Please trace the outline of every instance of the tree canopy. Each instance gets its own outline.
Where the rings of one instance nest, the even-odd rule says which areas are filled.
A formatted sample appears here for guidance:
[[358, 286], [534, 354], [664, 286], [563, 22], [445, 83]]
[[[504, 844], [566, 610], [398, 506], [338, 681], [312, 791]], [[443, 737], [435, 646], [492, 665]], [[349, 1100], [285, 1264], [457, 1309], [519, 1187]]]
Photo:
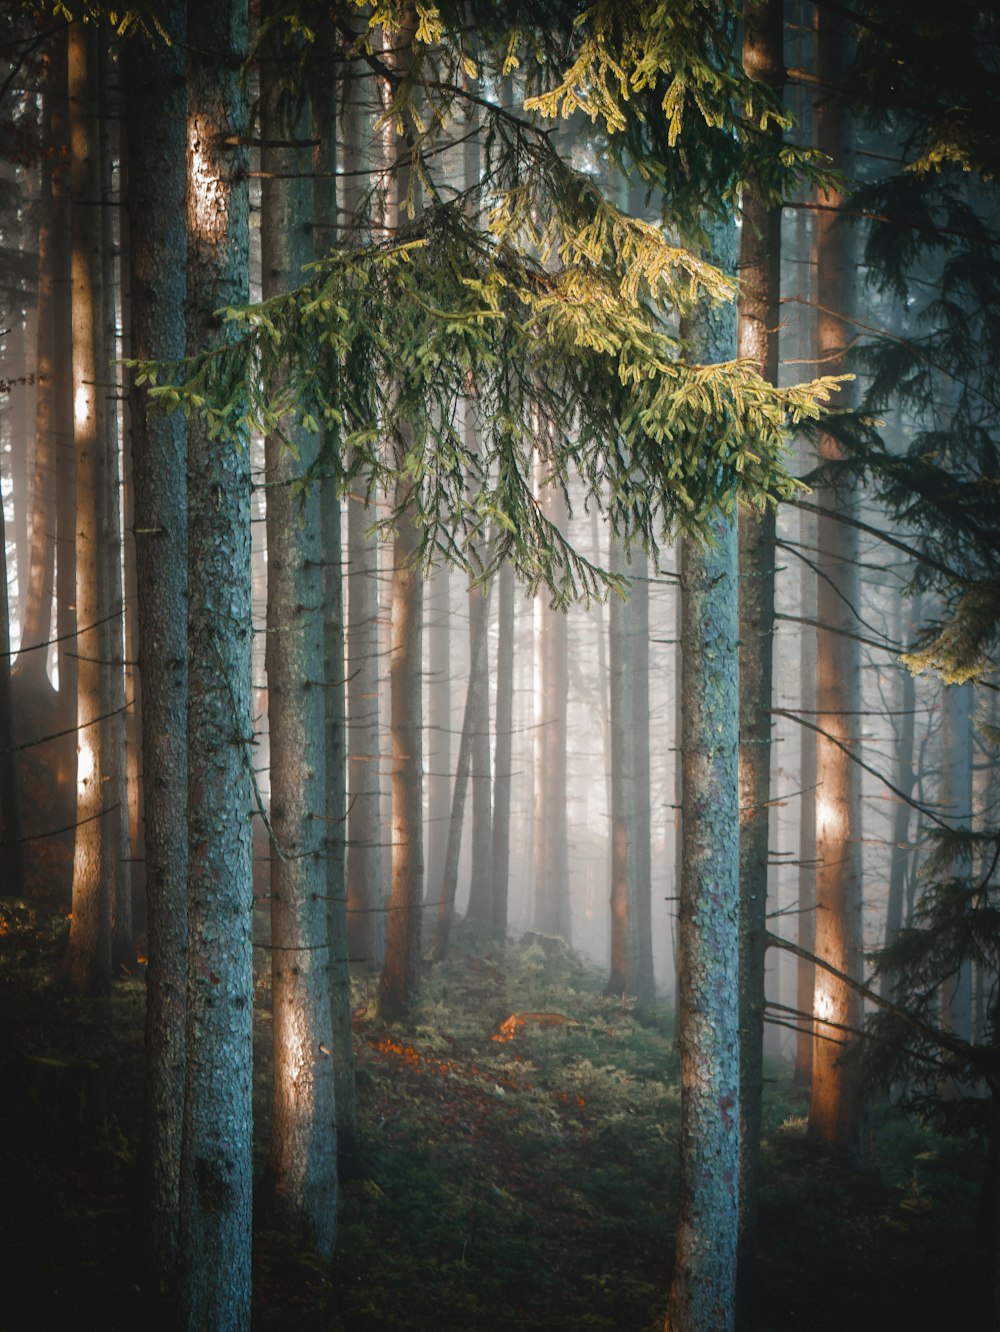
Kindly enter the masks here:
[[[632, 161], [638, 173], [664, 186], [668, 168], [693, 191], [731, 209], [739, 179], [751, 160], [769, 162], [772, 183], [820, 170], [811, 154], [778, 147], [763, 130], [779, 111], [769, 91], [742, 78], [731, 57], [713, 74], [721, 52], [689, 5], [638, 13], [600, 4], [565, 20], [563, 61], [542, 63], [555, 30], [522, 26], [511, 15], [505, 43], [469, 54], [466, 29], [432, 6], [417, 6], [412, 65], [399, 77], [381, 57], [372, 36], [392, 40], [400, 21], [395, 6], [374, 6], [365, 32], [350, 29], [350, 9], [335, 14], [345, 60], [373, 69], [392, 88], [382, 118], [402, 129], [425, 207], [410, 190], [408, 223], [397, 235], [371, 233], [368, 245], [334, 249], [291, 294], [251, 307], [223, 311], [232, 334], [225, 344], [182, 365], [140, 369], [164, 406], [205, 413], [214, 434], [236, 440], [290, 420], [326, 432], [328, 447], [320, 466], [338, 468], [345, 486], [363, 472], [377, 485], [402, 472], [413, 479], [426, 558], [438, 552], [487, 574], [509, 557], [530, 588], [546, 584], [557, 600], [597, 592], [608, 577], [579, 557], [540, 512], [531, 492], [531, 458], [545, 422], [545, 468], [561, 486], [574, 472], [626, 542], [640, 540], [651, 548], [678, 531], [700, 531], [714, 508], [728, 513], [739, 498], [761, 506], [795, 492], [785, 453], [788, 427], [819, 415], [837, 381], [828, 378], [781, 390], [764, 382], [750, 363], [694, 366], [677, 331], [677, 320], [699, 300], [732, 301], [736, 285], [690, 249], [669, 216], [663, 226], [633, 217], [606, 198], [596, 178], [574, 165], [543, 115], [584, 109], [613, 135], [626, 124], [649, 125], [648, 97], [657, 94], [667, 140], [652, 139]], [[438, 149], [462, 132], [470, 103], [483, 118], [483, 177], [470, 198], [450, 185]], [[472, 457], [456, 424], [460, 405], [472, 393], [484, 444]], [[513, 110], [495, 96], [499, 80], [524, 67], [524, 110]], [[274, 20], [312, 37], [300, 13], [291, 9]], [[496, 531], [487, 566], [478, 568], [483, 532]], [[664, 195], [679, 212], [685, 193], [680, 184]]]

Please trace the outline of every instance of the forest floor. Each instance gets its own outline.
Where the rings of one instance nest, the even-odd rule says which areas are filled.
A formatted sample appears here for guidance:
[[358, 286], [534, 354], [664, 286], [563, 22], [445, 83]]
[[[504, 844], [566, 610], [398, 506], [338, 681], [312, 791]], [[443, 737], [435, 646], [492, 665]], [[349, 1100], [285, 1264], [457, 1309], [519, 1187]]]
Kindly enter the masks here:
[[[661, 1328], [669, 1281], [679, 1089], [669, 1024], [639, 1025], [625, 1001], [602, 996], [599, 970], [555, 943], [530, 937], [500, 956], [459, 928], [451, 961], [428, 970], [418, 1011], [406, 1029], [381, 1024], [360, 983], [354, 1029], [364, 1176], [343, 1183], [337, 1257], [328, 1269], [269, 1229], [261, 1207], [255, 1227], [254, 1328], [340, 1331], [537, 1329], [645, 1332]], [[53, 981], [66, 922], [0, 899], [0, 1247], [5, 1275], [0, 1293], [0, 1332], [92, 1325], [116, 1331], [151, 1327], [137, 1282], [137, 1162], [141, 1120], [143, 978], [126, 978], [109, 998], [79, 1004]], [[859, 1332], [985, 1327], [986, 1240], [974, 1220], [985, 1158], [975, 1143], [946, 1140], [886, 1112], [877, 1114], [868, 1164], [838, 1162], [804, 1136], [804, 1099], [783, 1068], [769, 1069], [763, 1154], [758, 1281], [747, 1332]], [[259, 950], [255, 1036], [255, 1104], [258, 1174], [267, 1158], [270, 1023], [266, 952]]]

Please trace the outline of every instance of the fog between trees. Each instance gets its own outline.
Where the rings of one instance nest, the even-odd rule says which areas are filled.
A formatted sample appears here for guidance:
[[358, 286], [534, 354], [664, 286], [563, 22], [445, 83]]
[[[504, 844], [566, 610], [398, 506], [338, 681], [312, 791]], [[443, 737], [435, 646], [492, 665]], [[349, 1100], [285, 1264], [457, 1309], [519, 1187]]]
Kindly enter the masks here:
[[[170, 1292], [183, 1326], [248, 1327], [252, 1166], [250, 1039], [255, 980], [268, 972], [274, 1019], [273, 1117], [265, 1191], [274, 1224], [331, 1259], [340, 1185], [364, 1155], [355, 1099], [350, 1013], [359, 996], [386, 1021], [408, 1022], [426, 969], [447, 956], [456, 915], [495, 947], [532, 932], [543, 949], [570, 946], [596, 961], [637, 1022], [675, 1020], [681, 1063], [680, 1206], [666, 1325], [678, 1331], [736, 1326], [737, 1278], [752, 1291], [763, 1051], [811, 1089], [809, 1131], [820, 1141], [863, 1158], [877, 1083], [946, 1121], [995, 1125], [996, 1059], [996, 255], [995, 138], [967, 125], [995, 102], [996, 19], [972, 7], [965, 37], [946, 16], [794, 4], [681, 6], [674, 30], [639, 6], [563, 7], [511, 29], [502, 10], [243, 5], [161, 3], [113, 28], [98, 11], [4, 16], [0, 221], [3, 381], [0, 385], [9, 669], [0, 670], [0, 783], [6, 892], [71, 914], [64, 981], [84, 1001], [139, 964], [148, 968], [145, 1208], [151, 1286]], [[895, 1053], [844, 1061], [866, 1030]], [[602, 60], [612, 42], [625, 82]]]

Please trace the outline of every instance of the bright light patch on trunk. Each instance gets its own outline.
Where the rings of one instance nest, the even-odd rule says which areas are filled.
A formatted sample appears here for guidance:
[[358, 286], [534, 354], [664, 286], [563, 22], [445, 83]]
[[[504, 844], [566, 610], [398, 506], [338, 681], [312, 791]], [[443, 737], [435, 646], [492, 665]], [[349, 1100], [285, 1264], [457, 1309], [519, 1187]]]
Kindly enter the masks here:
[[225, 184], [220, 180], [217, 164], [206, 154], [202, 130], [197, 120], [192, 120], [189, 125], [189, 143], [188, 218], [191, 229], [199, 238], [217, 245], [225, 236], [228, 221], [227, 192]]
[[814, 1001], [814, 1009], [817, 1020], [826, 1023], [832, 1021], [834, 1014], [834, 1002], [829, 986], [829, 978], [823, 975], [818, 981], [815, 992]]
[[818, 839], [838, 836], [842, 831], [842, 815], [836, 804], [821, 797], [817, 799], [816, 814], [816, 833]]
[[85, 741], [81, 741], [78, 751], [78, 768], [77, 775], [78, 793], [83, 794], [94, 773], [95, 764], [93, 751], [90, 745]]
[[90, 413], [90, 395], [87, 384], [81, 383], [76, 388], [74, 399], [74, 423], [79, 428], [86, 424]]

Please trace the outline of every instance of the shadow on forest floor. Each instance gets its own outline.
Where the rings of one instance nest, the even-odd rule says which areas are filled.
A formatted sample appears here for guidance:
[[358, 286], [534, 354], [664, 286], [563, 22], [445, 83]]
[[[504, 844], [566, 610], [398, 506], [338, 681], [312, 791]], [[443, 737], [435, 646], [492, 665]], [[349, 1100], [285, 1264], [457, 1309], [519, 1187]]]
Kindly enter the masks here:
[[[255, 1238], [254, 1327], [258, 1329], [402, 1330], [579, 1329], [646, 1332], [661, 1327], [669, 1278], [679, 1092], [668, 1024], [641, 1026], [621, 1000], [602, 997], [599, 971], [563, 948], [522, 940], [503, 960], [458, 928], [452, 961], [429, 970], [418, 1011], [407, 1029], [382, 1025], [360, 991], [355, 1030], [360, 1124], [367, 1177], [343, 1184], [337, 1258], [328, 1270], [258, 1222]], [[0, 901], [0, 1246], [6, 1272], [0, 1312], [0, 1332], [54, 1328], [71, 1319], [113, 1330], [148, 1328], [137, 1283], [136, 1163], [141, 1116], [143, 980], [122, 981], [111, 998], [78, 1004], [51, 983], [65, 923]], [[805, 1140], [802, 1095], [777, 1068], [766, 1105], [758, 1288], [748, 1332], [873, 1332], [987, 1326], [981, 1274], [987, 1247], [973, 1225], [983, 1158], [972, 1144], [945, 1141], [900, 1119], [884, 1116], [875, 1132], [872, 1162], [863, 1172], [841, 1165]], [[270, 1080], [267, 957], [261, 953], [255, 1043], [255, 1103], [258, 1174], [266, 1158]]]

